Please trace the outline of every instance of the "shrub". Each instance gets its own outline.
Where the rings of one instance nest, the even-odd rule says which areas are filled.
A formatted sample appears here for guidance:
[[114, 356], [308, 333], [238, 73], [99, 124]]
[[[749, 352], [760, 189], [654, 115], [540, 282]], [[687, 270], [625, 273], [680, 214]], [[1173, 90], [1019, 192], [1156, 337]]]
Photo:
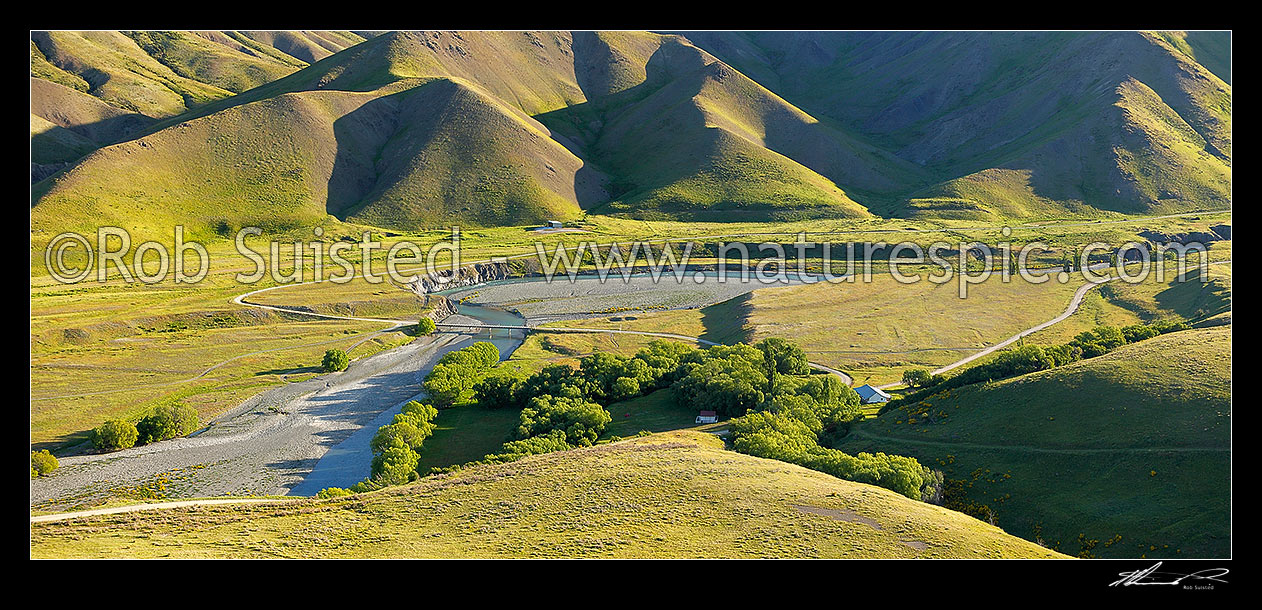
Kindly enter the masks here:
[[921, 368], [905, 370], [902, 377], [903, 383], [909, 387], [923, 387], [928, 385], [932, 379], [932, 375], [928, 369]]
[[529, 456], [567, 450], [572, 448], [568, 442], [566, 432], [559, 430], [555, 430], [547, 434], [504, 443], [499, 452], [485, 456], [481, 462], [490, 464], [511, 462]]
[[790, 375], [805, 375], [810, 373], [808, 360], [803, 350], [795, 344], [779, 338], [766, 338], [754, 345], [763, 353], [767, 368], [767, 375], [775, 373]]
[[371, 467], [371, 480], [380, 485], [398, 485], [417, 479], [416, 469], [419, 461], [419, 455], [412, 449], [399, 440], [395, 440], [391, 445], [387, 447], [373, 459]]
[[522, 405], [521, 392], [526, 377], [514, 371], [503, 374], [489, 376], [474, 384], [473, 388], [477, 404], [486, 409], [518, 408]]
[[316, 497], [320, 499], [327, 499], [336, 497], [340, 497], [352, 495], [354, 492], [350, 490], [336, 487], [331, 487], [323, 489], [317, 493]]
[[158, 406], [136, 424], [139, 444], [146, 444], [186, 435], [191, 433], [201, 427], [197, 412], [192, 408], [181, 403], [168, 406]]
[[31, 451], [31, 472], [32, 478], [49, 474], [58, 468], [59, 464], [57, 459], [48, 450], [42, 450], [37, 452]]
[[136, 426], [130, 422], [123, 420], [109, 420], [94, 430], [92, 434], [92, 442], [99, 451], [115, 451], [133, 447], [138, 439], [138, 432]]
[[349, 364], [349, 358], [345, 351], [338, 349], [330, 349], [325, 352], [321, 366], [324, 372], [335, 372], [345, 370]]
[[423, 317], [418, 320], [418, 323], [416, 329], [416, 334], [419, 336], [427, 336], [433, 334], [436, 330], [436, 325], [434, 321], [427, 317]]
[[547, 395], [533, 397], [519, 415], [519, 424], [516, 434], [518, 440], [548, 434], [554, 431], [564, 431], [568, 443], [577, 446], [591, 446], [612, 420], [610, 414], [600, 405], [580, 398], [558, 397]]

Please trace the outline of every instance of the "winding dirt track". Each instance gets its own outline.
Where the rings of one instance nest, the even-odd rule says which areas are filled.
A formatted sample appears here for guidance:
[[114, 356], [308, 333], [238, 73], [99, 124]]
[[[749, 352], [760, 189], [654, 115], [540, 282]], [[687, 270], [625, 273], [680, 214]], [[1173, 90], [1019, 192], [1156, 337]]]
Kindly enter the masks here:
[[30, 523], [41, 523], [54, 522], [99, 515], [108, 515], [153, 510], [198, 506], [207, 506], [231, 504], [247, 504], [284, 502], [289, 500], [248, 498], [241, 498], [237, 499], [213, 499], [189, 500], [141, 504], [44, 515], [30, 517]]
[[1103, 448], [1052, 448], [1027, 445], [1000, 445], [904, 438], [877, 435], [855, 428], [849, 433], [857, 438], [923, 446], [972, 449], [1072, 455], [1113, 454], [1117, 453], [1130, 454], [1157, 453], [1231, 453], [1231, 447], [1129, 447]]

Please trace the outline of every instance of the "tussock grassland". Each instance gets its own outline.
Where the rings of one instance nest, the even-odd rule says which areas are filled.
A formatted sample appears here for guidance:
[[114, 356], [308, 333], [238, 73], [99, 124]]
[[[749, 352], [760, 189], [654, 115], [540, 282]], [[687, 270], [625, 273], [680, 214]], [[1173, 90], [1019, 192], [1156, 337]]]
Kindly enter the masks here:
[[32, 555], [39, 557], [520, 557], [543, 556], [582, 557], [1056, 557], [1055, 553], [959, 513], [915, 501], [875, 487], [847, 482], [799, 467], [726, 451], [717, 437], [695, 432], [672, 432], [579, 450], [530, 457], [514, 463], [468, 469], [454, 474], [426, 478], [413, 485], [327, 501], [305, 500], [282, 504], [191, 508], [101, 517], [32, 526]]

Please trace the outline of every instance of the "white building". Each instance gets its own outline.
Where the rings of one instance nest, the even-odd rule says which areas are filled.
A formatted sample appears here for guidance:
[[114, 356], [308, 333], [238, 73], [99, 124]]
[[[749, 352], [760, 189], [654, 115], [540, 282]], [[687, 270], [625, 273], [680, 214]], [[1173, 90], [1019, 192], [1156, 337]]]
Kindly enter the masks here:
[[855, 388], [856, 393], [860, 396], [861, 404], [868, 404], [885, 403], [891, 399], [890, 395], [873, 386], [866, 384]]

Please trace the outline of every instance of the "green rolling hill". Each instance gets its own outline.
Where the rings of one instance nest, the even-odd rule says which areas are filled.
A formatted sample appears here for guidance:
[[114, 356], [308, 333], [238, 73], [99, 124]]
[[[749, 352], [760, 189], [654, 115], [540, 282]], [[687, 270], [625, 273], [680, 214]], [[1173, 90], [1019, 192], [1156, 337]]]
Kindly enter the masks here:
[[[699, 44], [813, 114], [834, 119], [874, 140], [895, 154], [925, 168], [937, 185], [910, 190], [881, 212], [897, 215], [997, 218], [1091, 213], [1096, 210], [1142, 213], [1228, 207], [1230, 199], [1230, 84], [1195, 61], [1191, 45], [1183, 52], [1167, 41], [1181, 38], [1150, 33], [932, 33], [832, 32], [799, 34], [707, 32], [687, 34]], [[1209, 63], [1229, 65], [1230, 33], [1208, 33], [1193, 36]]]
[[[750, 220], [872, 216], [1000, 219], [1161, 213], [1230, 207], [1231, 98], [1229, 33], [887, 33], [407, 32], [373, 33], [263, 32], [35, 32], [32, 37], [32, 91], [49, 100], [69, 98], [64, 88], [159, 122], [103, 139], [84, 134], [94, 123], [67, 125], [38, 112], [32, 99], [33, 156], [41, 164], [33, 202], [39, 228], [87, 223], [75, 210], [147, 209], [161, 199], [169, 209], [197, 208], [197, 232], [265, 213], [275, 226], [297, 226], [328, 216], [390, 228], [518, 224], [577, 217], [582, 211], [657, 219]], [[121, 153], [143, 140], [145, 152], [131, 161], [132, 180], [107, 180]], [[195, 125], [234, 125], [210, 138]], [[204, 160], [200, 167], [174, 161], [179, 158]]]
[[[862, 557], [1053, 558], [1061, 555], [957, 512], [912, 500], [882, 488], [853, 483], [786, 463], [752, 457], [723, 449], [722, 441], [709, 434], [684, 430], [593, 447], [530, 457], [512, 463], [471, 468], [448, 475], [431, 476], [411, 485], [331, 500], [299, 500], [282, 504], [187, 508], [99, 517], [31, 526], [33, 557], [102, 557], [122, 552], [131, 557], [687, 557]], [[179, 535], [179, 545], [164, 543], [168, 535]]]
[[32, 163], [45, 164], [73, 161], [97, 148], [124, 140], [150, 126], [154, 121], [150, 117], [111, 106], [94, 97], [73, 88], [42, 79], [32, 78], [30, 82], [31, 92], [31, 147]]
[[947, 504], [977, 515], [993, 514], [997, 524], [1007, 532], [1033, 540], [1037, 538], [1067, 554], [1106, 557], [1229, 557], [1231, 552], [1231, 355], [1230, 326], [1177, 332], [1122, 347], [1101, 357], [1004, 381], [963, 387], [891, 410], [859, 425], [838, 446], [847, 452], [880, 451], [914, 456], [952, 479]]
[[53, 31], [32, 33], [32, 76], [74, 88], [99, 98], [113, 106], [155, 117], [172, 116], [209, 101], [225, 98], [280, 78], [332, 54], [364, 41], [364, 36], [348, 32], [163, 32]]

